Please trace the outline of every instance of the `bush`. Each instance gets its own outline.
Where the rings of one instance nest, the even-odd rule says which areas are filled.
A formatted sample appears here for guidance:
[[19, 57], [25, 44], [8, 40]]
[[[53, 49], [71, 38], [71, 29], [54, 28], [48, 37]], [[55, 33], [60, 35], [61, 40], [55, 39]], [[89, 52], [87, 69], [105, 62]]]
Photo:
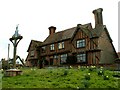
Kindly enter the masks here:
[[96, 70], [96, 66], [90, 66], [89, 68], [89, 72], [94, 71]]
[[85, 80], [81, 83], [83, 83], [85, 88], [89, 88], [90, 84], [89, 81]]
[[85, 74], [85, 79], [88, 80], [90, 80], [90, 74], [89, 72], [86, 76]]
[[101, 69], [98, 71], [98, 75], [104, 75], [104, 73], [103, 69]]
[[68, 75], [68, 70], [64, 70], [64, 74], [65, 76]]
[[109, 80], [109, 76], [107, 74], [105, 77], [104, 75], [104, 80]]

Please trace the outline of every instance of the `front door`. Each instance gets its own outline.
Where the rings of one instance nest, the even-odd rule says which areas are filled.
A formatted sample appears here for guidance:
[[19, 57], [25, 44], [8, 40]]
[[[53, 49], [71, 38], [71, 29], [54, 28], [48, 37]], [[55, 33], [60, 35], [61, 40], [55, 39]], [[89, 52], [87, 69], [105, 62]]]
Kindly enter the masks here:
[[53, 59], [50, 59], [50, 65], [53, 65]]

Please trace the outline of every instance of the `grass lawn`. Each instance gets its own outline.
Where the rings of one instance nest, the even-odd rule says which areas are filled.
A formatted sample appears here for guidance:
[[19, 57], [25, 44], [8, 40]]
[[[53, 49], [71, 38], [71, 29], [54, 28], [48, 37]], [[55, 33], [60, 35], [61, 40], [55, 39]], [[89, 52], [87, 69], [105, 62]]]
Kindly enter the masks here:
[[[104, 73], [100, 75], [98, 75], [98, 73], [100, 70], [95, 68], [91, 70], [90, 68], [80, 68], [72, 69], [74, 68], [69, 69], [61, 68], [52, 68], [46, 69], [28, 68], [22, 68], [23, 74], [19, 76], [11, 77], [4, 77], [3, 75], [2, 82], [2, 88], [118, 88], [118, 83], [119, 79], [112, 76], [113, 75], [113, 71], [105, 70], [103, 70]], [[106, 81], [105, 79], [104, 81], [106, 75], [107, 77]]]

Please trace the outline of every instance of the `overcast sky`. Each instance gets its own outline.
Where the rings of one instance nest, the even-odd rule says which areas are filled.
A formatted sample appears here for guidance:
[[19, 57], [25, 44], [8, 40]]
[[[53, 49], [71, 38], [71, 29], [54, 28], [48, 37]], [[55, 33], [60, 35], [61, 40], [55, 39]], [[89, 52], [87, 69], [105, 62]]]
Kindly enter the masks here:
[[73, 27], [78, 25], [76, 24], [81, 24], [92, 23], [93, 28], [94, 26], [94, 16], [92, 12], [95, 9], [99, 8], [103, 8], [103, 22], [105, 26], [106, 24], [109, 33], [113, 41], [114, 46], [117, 52], [118, 50], [118, 1], [120, 0], [0, 0], [0, 47], [0, 60], [1, 58], [5, 58], [7, 59], [8, 48], [8, 44], [10, 44], [10, 58], [13, 58], [13, 46], [11, 42], [9, 40], [15, 32], [16, 26], [18, 23], [19, 25], [19, 29], [18, 27], [19, 32], [23, 37], [23, 38], [19, 43], [17, 49], [17, 54], [22, 58], [26, 59], [27, 55], [27, 50], [30, 42], [33, 38], [33, 40], [44, 41], [44, 40], [49, 34], [48, 26], [54, 26], [58, 29], [55, 31], [60, 31]]

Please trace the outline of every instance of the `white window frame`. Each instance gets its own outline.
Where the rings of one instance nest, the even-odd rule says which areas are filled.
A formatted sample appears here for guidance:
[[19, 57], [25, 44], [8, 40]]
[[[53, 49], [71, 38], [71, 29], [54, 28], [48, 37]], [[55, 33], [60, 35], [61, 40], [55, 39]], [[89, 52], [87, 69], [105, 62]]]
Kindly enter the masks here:
[[84, 53], [79, 53], [81, 54], [77, 54], [77, 60], [78, 64], [80, 62], [86, 62], [86, 54]]
[[35, 51], [33, 49], [31, 52], [30, 50], [30, 55], [31, 57], [35, 55]]
[[45, 52], [46, 48], [44, 45], [42, 48], [42, 52]]
[[55, 44], [51, 44], [50, 46], [50, 50], [55, 50], [54, 45]]
[[85, 47], [85, 39], [79, 39], [81, 40], [77, 40], [77, 48]]
[[59, 44], [58, 42], [58, 49], [64, 49], [64, 42], [60, 42]]
[[60, 57], [61, 63], [66, 63], [67, 58], [67, 54], [61, 54]]

